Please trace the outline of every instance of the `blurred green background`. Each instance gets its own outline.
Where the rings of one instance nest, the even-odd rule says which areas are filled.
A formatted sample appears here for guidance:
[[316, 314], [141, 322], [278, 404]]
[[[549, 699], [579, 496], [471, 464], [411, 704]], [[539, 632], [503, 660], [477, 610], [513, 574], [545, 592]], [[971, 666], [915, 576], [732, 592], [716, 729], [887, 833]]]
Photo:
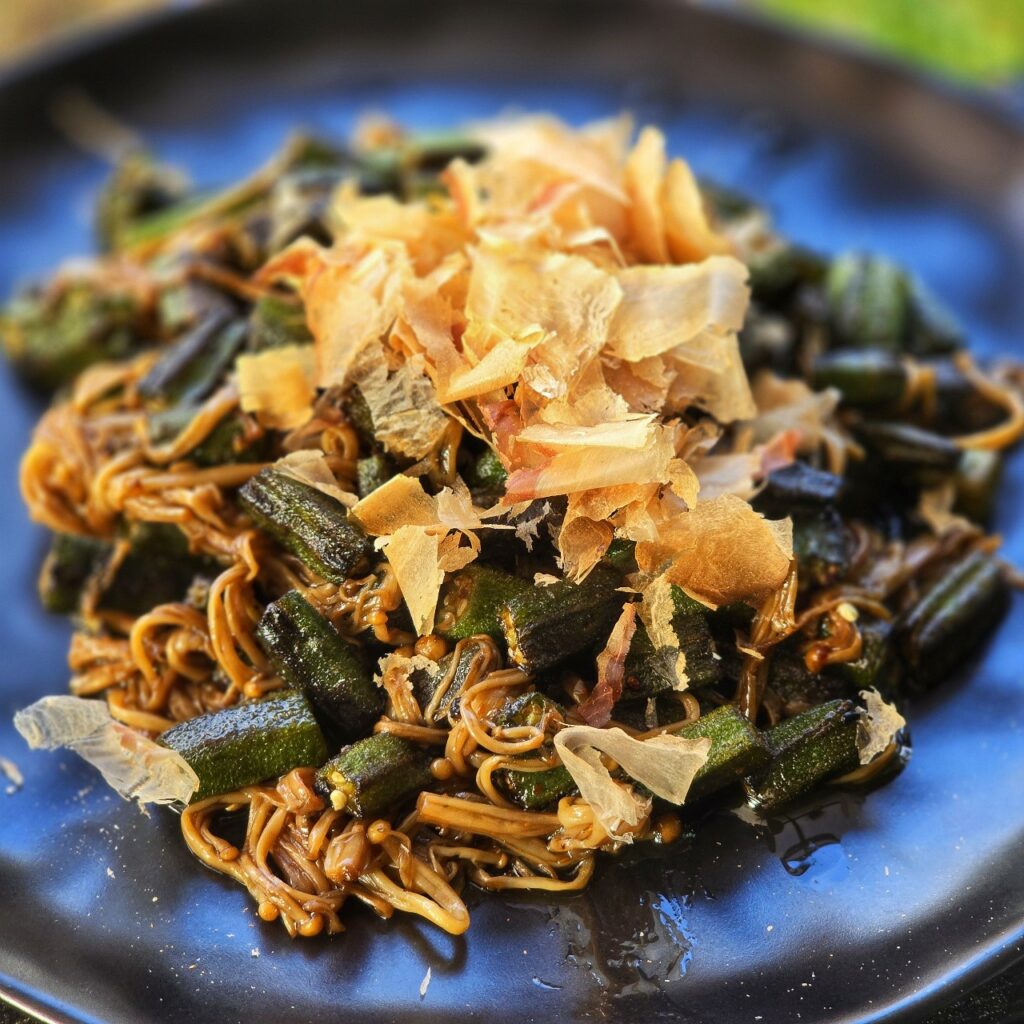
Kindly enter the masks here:
[[[727, 0], [734, 5], [750, 8], [824, 33], [842, 36], [959, 80], [995, 88], [1024, 78], [1024, 0]], [[171, 4], [199, 3], [203, 0], [0, 0], [0, 61], [44, 44], [48, 40], [140, 10]]]

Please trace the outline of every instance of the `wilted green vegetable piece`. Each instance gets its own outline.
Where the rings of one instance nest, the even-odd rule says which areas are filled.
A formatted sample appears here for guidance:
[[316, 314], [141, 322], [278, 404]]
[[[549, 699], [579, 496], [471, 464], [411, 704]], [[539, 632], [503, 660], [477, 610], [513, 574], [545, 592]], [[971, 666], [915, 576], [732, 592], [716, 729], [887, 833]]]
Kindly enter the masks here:
[[982, 643], [998, 624], [1007, 607], [1009, 590], [1002, 567], [996, 557], [982, 551], [974, 551], [953, 565], [948, 567], [898, 625], [902, 651], [910, 669], [910, 682], [921, 688], [931, 686], [954, 671], [962, 660]]
[[819, 586], [827, 586], [842, 577], [848, 569], [852, 551], [851, 537], [841, 517], [833, 506], [824, 506], [816, 509], [795, 508], [792, 514], [793, 528], [793, 548], [801, 581], [807, 581]]
[[7, 355], [16, 369], [28, 382], [37, 387], [52, 390], [68, 382], [93, 363], [127, 357], [141, 344], [147, 325], [146, 318], [135, 297], [126, 291], [105, 291], [91, 281], [68, 281], [45, 292], [28, 292], [15, 297], [0, 315], [0, 340]]
[[95, 225], [100, 247], [105, 250], [119, 250], [126, 233], [138, 220], [175, 204], [183, 199], [188, 188], [187, 178], [179, 171], [165, 164], [160, 163], [150, 154], [143, 151], [133, 151], [119, 162], [103, 187], [97, 200], [95, 210]]
[[168, 347], [139, 383], [138, 392], [144, 399], [166, 405], [190, 405], [201, 401], [212, 393], [228, 372], [245, 339], [246, 329], [244, 322], [232, 318], [226, 313], [215, 313]]
[[180, 754], [198, 775], [201, 785], [192, 798], [193, 802], [280, 776], [297, 767], [319, 767], [328, 757], [327, 745], [305, 695], [296, 691], [287, 691], [253, 703], [240, 704], [185, 721], [162, 733], [159, 742]]
[[357, 461], [356, 467], [357, 473], [357, 488], [360, 498], [365, 497], [387, 482], [394, 476], [396, 471], [394, 465], [387, 455], [381, 453], [370, 455]]
[[316, 788], [328, 798], [333, 808], [343, 810], [361, 819], [375, 818], [384, 813], [392, 804], [422, 789], [432, 781], [430, 752], [403, 738], [383, 732], [368, 737], [346, 748], [320, 768], [316, 775]]
[[372, 542], [340, 502], [313, 487], [274, 469], [268, 467], [249, 480], [238, 492], [238, 501], [257, 525], [295, 555], [316, 574], [331, 582], [342, 583], [367, 562], [373, 551]]
[[956, 494], [955, 510], [977, 523], [986, 524], [991, 519], [1002, 475], [1003, 460], [1000, 453], [982, 449], [966, 450], [962, 455], [954, 479]]
[[889, 464], [888, 468], [924, 473], [929, 480], [933, 476], [951, 473], [957, 468], [962, 454], [960, 449], [951, 441], [935, 433], [906, 423], [888, 422], [864, 422], [857, 425], [856, 434], [874, 456]]
[[[203, 467], [232, 463], [257, 462], [266, 458], [271, 445], [271, 437], [252, 416], [237, 411], [224, 417], [202, 441], [185, 454], [185, 458]], [[196, 415], [197, 406], [174, 406], [151, 414], [148, 419], [148, 434], [151, 445], [161, 445], [171, 442], [182, 433]]]
[[535, 587], [508, 600], [499, 614], [511, 661], [530, 672], [543, 670], [576, 653], [606, 639], [625, 599], [616, 589], [622, 583], [620, 574], [610, 567], [599, 565], [579, 585], [563, 580], [549, 586]]
[[910, 319], [909, 278], [899, 266], [882, 257], [860, 253], [846, 253], [834, 259], [828, 271], [826, 286], [831, 330], [836, 345], [858, 348], [879, 349], [897, 352], [905, 349]]
[[331, 623], [296, 591], [291, 591], [268, 606], [257, 627], [257, 638], [278, 674], [287, 682], [305, 693], [325, 722], [329, 732], [340, 740], [349, 741], [368, 734], [383, 707], [383, 691], [376, 686], [361, 650], [341, 636]]
[[312, 343], [313, 337], [307, 326], [305, 310], [301, 303], [293, 302], [271, 295], [265, 295], [256, 302], [250, 314], [247, 347], [251, 351], [257, 352], [279, 347]]
[[437, 631], [448, 640], [459, 640], [478, 634], [485, 634], [499, 641], [503, 639], [501, 612], [507, 602], [518, 595], [526, 595], [535, 591], [532, 583], [510, 573], [475, 561], [451, 578], [446, 584], [441, 600]]
[[860, 350], [843, 350], [824, 353], [815, 359], [812, 372], [812, 384], [817, 390], [832, 386], [839, 391], [845, 404], [861, 408], [895, 405], [904, 397], [908, 382], [906, 361], [893, 351], [865, 348]]
[[49, 551], [42, 565], [38, 581], [38, 589], [41, 601], [47, 610], [59, 614], [72, 614], [79, 611], [84, 590], [90, 582], [108, 561], [112, 548], [109, 542], [92, 537], [68, 534], [55, 534]]
[[113, 577], [104, 590], [98, 606], [102, 610], [114, 611], [134, 615], [141, 615], [159, 604], [183, 600], [195, 577], [213, 577], [221, 571], [215, 560], [190, 553], [187, 538], [176, 525], [160, 523], [133, 523], [128, 534], [129, 551], [114, 573]]
[[835, 700], [814, 708], [787, 720], [767, 731], [765, 735], [772, 761], [765, 770], [748, 778], [744, 784], [749, 802], [758, 811], [772, 811], [802, 795], [823, 780], [850, 771], [858, 765], [857, 728], [862, 712], [851, 701]]

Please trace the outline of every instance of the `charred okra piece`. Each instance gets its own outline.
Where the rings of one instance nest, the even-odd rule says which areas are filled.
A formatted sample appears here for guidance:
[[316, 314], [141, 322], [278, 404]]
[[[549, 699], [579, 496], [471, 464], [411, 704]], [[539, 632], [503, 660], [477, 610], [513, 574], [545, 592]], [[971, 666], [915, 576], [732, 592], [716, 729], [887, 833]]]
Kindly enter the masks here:
[[360, 498], [365, 497], [390, 480], [395, 474], [396, 470], [390, 459], [382, 453], [377, 453], [357, 460], [357, 488]]
[[198, 775], [201, 785], [192, 798], [193, 802], [280, 776], [297, 767], [318, 767], [326, 760], [328, 753], [326, 742], [305, 696], [294, 690], [256, 702], [240, 704], [185, 721], [164, 732], [159, 739], [163, 745], [178, 752]]
[[616, 589], [621, 583], [621, 576], [610, 567], [598, 565], [579, 585], [564, 580], [546, 587], [532, 587], [506, 601], [500, 613], [503, 632], [511, 660], [529, 673], [540, 671], [607, 638], [624, 599]]
[[[716, 684], [723, 674], [720, 661], [707, 617], [707, 609], [689, 597], [679, 587], [673, 587], [672, 593], [675, 610], [672, 621], [674, 631], [679, 641], [679, 651], [685, 655], [685, 671], [689, 687], [695, 689]], [[643, 624], [638, 624], [631, 642], [625, 665], [624, 697], [644, 697], [674, 689], [676, 685], [675, 663], [677, 650], [669, 648], [656, 648]]]
[[826, 287], [831, 331], [836, 344], [841, 347], [872, 348], [896, 352], [904, 350], [907, 338], [910, 316], [909, 281], [904, 271], [894, 263], [881, 257], [858, 253], [849, 253], [837, 257], [832, 263], [827, 274]]
[[38, 584], [40, 599], [48, 611], [60, 614], [72, 614], [79, 611], [83, 594], [90, 581], [94, 579], [108, 561], [111, 553], [111, 543], [92, 537], [68, 534], [56, 534], [41, 568]]
[[258, 352], [273, 348], [312, 343], [313, 339], [307, 325], [305, 310], [301, 303], [287, 301], [276, 296], [266, 295], [256, 302], [249, 317], [247, 347], [251, 351]]
[[1008, 597], [1008, 586], [998, 559], [990, 554], [977, 550], [944, 571], [942, 575], [909, 612], [898, 626], [902, 651], [911, 671], [911, 681], [919, 687], [929, 687], [954, 670], [960, 661], [980, 644], [998, 624], [1006, 608]]
[[854, 769], [859, 762], [857, 743], [857, 726], [862, 713], [851, 701], [835, 700], [811, 709], [768, 730], [765, 736], [772, 760], [765, 770], [746, 779], [744, 785], [749, 802], [758, 811], [772, 811], [805, 793], [821, 781]]
[[316, 774], [316, 790], [328, 798], [334, 810], [343, 810], [361, 819], [378, 817], [393, 804], [425, 787], [432, 781], [430, 754], [418, 745], [398, 736], [383, 732], [369, 736], [346, 748], [321, 767]]
[[447, 586], [442, 598], [438, 629], [439, 634], [452, 642], [479, 634], [485, 634], [498, 641], [503, 638], [501, 614], [503, 608], [512, 598], [533, 593], [535, 589], [531, 583], [504, 571], [479, 563], [473, 563], [453, 577]]
[[200, 402], [212, 392], [226, 375], [243, 343], [246, 331], [244, 323], [223, 312], [216, 312], [207, 319], [171, 345], [139, 382], [138, 391], [144, 399], [166, 405], [187, 405]]
[[272, 468], [266, 468], [250, 479], [238, 492], [239, 502], [255, 523], [323, 579], [340, 584], [366, 563], [373, 551], [372, 543], [363, 530], [349, 515], [341, 503], [315, 488]]
[[828, 505], [837, 503], [844, 494], [844, 482], [842, 477], [813, 467], [802, 461], [795, 461], [787, 466], [773, 471], [768, 475], [762, 497], [769, 498], [783, 507], [787, 508], [795, 504]]
[[737, 782], [742, 777], [756, 773], [765, 768], [770, 759], [768, 746], [761, 732], [734, 705], [724, 705], [704, 715], [694, 723], [679, 730], [676, 735], [689, 739], [709, 738], [712, 742], [707, 761], [701, 766], [693, 780], [688, 799], [699, 799]]
[[379, 715], [383, 704], [382, 691], [376, 686], [359, 649], [342, 637], [330, 622], [296, 591], [291, 591], [268, 606], [257, 627], [257, 638], [277, 672], [288, 684], [302, 690], [310, 700], [330, 733], [343, 742], [367, 735]]

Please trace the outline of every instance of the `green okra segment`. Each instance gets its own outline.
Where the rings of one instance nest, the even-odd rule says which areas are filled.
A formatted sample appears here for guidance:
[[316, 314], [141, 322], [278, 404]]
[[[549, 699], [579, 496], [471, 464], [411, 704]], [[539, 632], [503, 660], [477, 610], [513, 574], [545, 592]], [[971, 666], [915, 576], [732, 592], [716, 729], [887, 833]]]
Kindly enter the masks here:
[[297, 591], [291, 591], [268, 606], [257, 627], [257, 638], [277, 672], [288, 684], [303, 691], [310, 700], [330, 733], [342, 741], [350, 741], [367, 734], [380, 714], [383, 703], [383, 693], [376, 685], [359, 649], [341, 636], [329, 621], [323, 616]]
[[342, 583], [358, 569], [365, 566], [373, 551], [372, 542], [340, 502], [311, 486], [272, 468], [266, 468], [250, 479], [238, 492], [238, 501], [257, 525], [298, 558], [312, 571], [324, 579], [334, 583]]
[[[714, 685], [722, 678], [721, 664], [704, 608], [696, 602], [692, 602], [695, 608], [681, 607], [677, 601], [677, 610], [671, 623], [679, 641], [679, 650], [685, 657], [685, 670], [688, 686], [693, 689]], [[627, 698], [653, 696], [676, 688], [676, 650], [671, 648], [656, 648], [643, 623], [638, 623], [626, 658], [623, 696]], [[689, 602], [683, 593], [679, 591], [680, 597]]]
[[212, 393], [225, 376], [245, 340], [246, 330], [245, 324], [224, 311], [217, 311], [171, 345], [140, 381], [138, 387], [139, 394], [148, 401], [165, 405], [187, 405], [199, 402]]
[[[229, 463], [257, 462], [266, 458], [271, 447], [271, 437], [251, 415], [236, 411], [221, 419], [207, 435], [184, 455], [202, 468]], [[152, 413], [148, 418], [148, 433], [150, 443], [155, 446], [170, 443], [186, 429], [198, 413], [198, 408], [193, 406], [175, 406]]]
[[201, 785], [192, 798], [193, 802], [283, 775], [297, 767], [318, 767], [326, 760], [328, 753], [326, 742], [307, 699], [301, 692], [290, 691], [256, 702], [236, 705], [182, 722], [161, 734], [160, 743], [179, 753], [197, 774]]
[[804, 508], [794, 507], [791, 514], [793, 525], [793, 549], [801, 581], [809, 581], [818, 586], [827, 586], [844, 576], [849, 567], [853, 546], [851, 536], [838, 512], [831, 505], [818, 508]]
[[833, 351], [818, 356], [813, 365], [812, 382], [815, 389], [836, 388], [847, 405], [863, 408], [895, 406], [905, 395], [909, 380], [908, 368], [905, 359], [895, 352], [875, 349]]
[[151, 154], [137, 150], [127, 154], [117, 165], [100, 192], [95, 209], [95, 230], [101, 248], [108, 251], [120, 250], [125, 236], [140, 219], [180, 202], [184, 197], [189, 184], [180, 172], [155, 160]]
[[497, 641], [503, 640], [501, 612], [506, 603], [515, 597], [532, 593], [534, 589], [531, 583], [502, 570], [480, 563], [473, 563], [453, 577], [447, 585], [441, 600], [437, 632], [451, 642], [484, 633]]
[[707, 759], [695, 775], [687, 800], [700, 799], [739, 781], [741, 777], [757, 773], [766, 767], [770, 759], [769, 747], [762, 733], [734, 705], [724, 705], [703, 716], [693, 723], [680, 729], [676, 734], [687, 739], [709, 738], [712, 742]]
[[112, 571], [104, 568], [105, 579], [98, 605], [100, 610], [140, 615], [160, 604], [182, 600], [196, 577], [214, 577], [221, 571], [218, 563], [209, 557], [190, 553], [187, 537], [173, 524], [140, 522], [132, 524], [127, 535], [128, 550]]
[[[528, 810], [538, 810], [552, 805], [560, 799], [577, 791], [575, 782], [565, 767], [556, 763], [553, 767], [534, 770], [507, 768], [499, 772], [499, 780], [503, 788], [513, 801]], [[555, 702], [541, 693], [534, 691], [509, 700], [496, 717], [498, 724], [504, 727], [529, 726], [544, 728], [551, 720], [558, 722], [564, 720], [564, 710]], [[529, 760], [536, 755], [526, 755], [524, 759]]]
[[533, 587], [507, 601], [500, 612], [503, 633], [511, 660], [529, 673], [541, 671], [606, 639], [625, 599], [616, 589], [621, 583], [621, 575], [610, 567], [598, 565], [579, 585], [563, 580], [549, 586]]
[[43, 563], [38, 580], [38, 590], [42, 604], [48, 611], [59, 614], [73, 614], [80, 610], [83, 596], [90, 583], [95, 580], [111, 556], [112, 546], [109, 542], [88, 536], [65, 534], [55, 534], [50, 549]]
[[789, 719], [767, 731], [765, 737], [771, 757], [769, 765], [762, 771], [749, 776], [744, 783], [749, 802], [758, 811], [772, 811], [801, 796], [822, 781], [854, 769], [858, 765], [857, 728], [862, 712], [853, 702], [846, 700], [833, 700]]
[[910, 671], [910, 682], [919, 687], [931, 686], [956, 668], [959, 662], [980, 644], [998, 624], [1007, 606], [1009, 589], [1001, 564], [997, 558], [983, 551], [974, 551], [947, 569], [905, 616], [898, 627], [901, 649]]
[[418, 745], [398, 736], [381, 732], [365, 738], [343, 750], [319, 769], [316, 775], [316, 789], [329, 799], [332, 807], [363, 819], [378, 817], [393, 804], [425, 787], [432, 781], [430, 754]]
[[895, 352], [903, 351], [906, 345], [911, 316], [910, 285], [907, 275], [899, 266], [879, 256], [848, 252], [836, 258], [829, 268], [825, 286], [833, 339], [841, 347], [879, 349]]

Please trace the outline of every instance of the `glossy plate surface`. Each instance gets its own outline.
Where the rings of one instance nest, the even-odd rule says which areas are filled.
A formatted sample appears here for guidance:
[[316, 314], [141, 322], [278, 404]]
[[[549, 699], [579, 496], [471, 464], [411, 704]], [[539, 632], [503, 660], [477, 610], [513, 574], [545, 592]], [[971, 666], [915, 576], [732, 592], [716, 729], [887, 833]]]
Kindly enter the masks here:
[[[28, 525], [16, 491], [16, 464], [39, 408], [0, 370], [3, 445], [0, 449], [0, 574], [7, 599], [0, 617], [0, 753], [21, 767], [25, 786], [0, 798], [0, 991], [56, 1021], [161, 1022], [451, 1021], [662, 1020], [705, 1024], [910, 1021], [1021, 955], [1024, 924], [1024, 738], [1020, 600], [984, 657], [911, 712], [914, 758], [897, 782], [867, 796], [833, 796], [823, 809], [759, 827], [728, 813], [707, 824], [691, 846], [607, 863], [588, 893], [558, 901], [473, 897], [471, 933], [456, 940], [408, 917], [385, 924], [357, 910], [347, 933], [331, 941], [289, 942], [282, 929], [256, 922], [247, 895], [194, 863], [181, 844], [172, 814], [144, 815], [107, 793], [95, 774], [71, 755], [29, 753], [9, 723], [14, 709], [65, 686], [68, 628], [39, 611], [32, 590], [44, 535]], [[934, 90], [892, 68], [815, 47], [752, 23], [668, 3], [306, 2], [232, 2], [179, 13], [0, 81], [0, 292], [89, 246], [88, 210], [104, 164], [67, 143], [51, 124], [72, 89], [82, 89], [204, 182], [231, 179], [262, 160], [297, 122], [344, 134], [360, 110], [375, 107], [417, 126], [440, 126], [506, 109], [549, 109], [577, 122], [627, 109], [666, 128], [672, 151], [687, 155], [700, 173], [746, 189], [774, 207], [783, 231], [827, 251], [857, 245], [882, 250], [914, 267], [963, 318], [980, 348], [1024, 352], [1024, 144], [1013, 128], [983, 106]], [[999, 522], [1010, 556], [1024, 562], [1024, 474], [1018, 458], [1005, 485]]]

